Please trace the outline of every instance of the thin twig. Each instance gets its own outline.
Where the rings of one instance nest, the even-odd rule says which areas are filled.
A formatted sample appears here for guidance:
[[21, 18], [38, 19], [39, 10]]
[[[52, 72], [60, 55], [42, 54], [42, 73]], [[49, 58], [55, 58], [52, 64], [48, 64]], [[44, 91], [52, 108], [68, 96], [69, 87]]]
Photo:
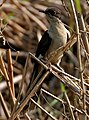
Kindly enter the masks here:
[[7, 84], [10, 94], [12, 101], [13, 106], [15, 102], [15, 98], [12, 91], [11, 86], [9, 79], [8, 74], [6, 70], [4, 62], [2, 56], [0, 56], [0, 68], [4, 76], [7, 83]]
[[[60, 73], [61, 73], [66, 76], [67, 76], [73, 80], [73, 81], [80, 82], [81, 80], [67, 73], [66, 72], [59, 69], [53, 65], [51, 65], [52, 69], [57, 72]], [[84, 86], [85, 84], [88, 88], [89, 86], [89, 84], [85, 82], [84, 81]]]
[[12, 64], [11, 51], [10, 49], [7, 49], [6, 54], [8, 66], [8, 74], [11, 86], [12, 91], [14, 96], [15, 96], [14, 84], [13, 79], [13, 68]]
[[73, 115], [73, 110], [72, 110], [70, 102], [66, 92], [64, 92], [64, 93], [67, 103], [68, 104], [70, 113], [72, 120], [75, 120], [74, 113]]
[[31, 120], [31, 119], [27, 113], [24, 114], [26, 115], [24, 115], [26, 119], [27, 120]]
[[[58, 97], [57, 97], [51, 93], [47, 91], [42, 88], [41, 87], [41, 91], [52, 97], [57, 100], [63, 104], [66, 104], [66, 102], [61, 99]], [[72, 108], [76, 111], [82, 114], [83, 112], [77, 108], [75, 108], [75, 107], [71, 105]]]
[[37, 84], [32, 90], [29, 94], [30, 95], [26, 96], [26, 98], [22, 100], [22, 102], [21, 103], [13, 114], [11, 114], [11, 116], [9, 120], [15, 119], [16, 117], [24, 107], [31, 98], [32, 97], [33, 97], [35, 93], [38, 89], [41, 84], [42, 84], [44, 80], [48, 75], [50, 72], [51, 71], [47, 71], [42, 77]]
[[10, 111], [8, 109], [3, 97], [0, 91], [0, 101], [5, 114], [6, 118], [8, 119], [10, 116]]
[[[63, 78], [56, 73], [58, 72], [56, 72], [58, 69], [56, 67], [56, 71], [52, 71], [52, 67], [50, 72], [59, 79], [60, 79], [61, 83], [62, 81], [67, 87], [68, 85], [70, 89], [71, 88], [76, 94], [80, 96], [80, 90], [81, 89], [83, 88], [78, 89], [80, 88], [77, 86], [78, 87], [74, 87], [72, 84], [71, 86], [68, 80], [67, 82], [65, 78]], [[46, 65], [37, 58], [31, 53], [29, 53], [32, 58], [34, 59], [40, 64], [47, 70], [50, 68], [46, 66], [48, 65]], [[87, 100], [89, 100], [88, 98]], [[67, 74], [66, 73], [66, 75], [67, 75]], [[69, 80], [70, 80], [70, 79], [69, 78]]]
[[61, 99], [58, 97], [57, 97], [49, 92], [42, 88], [41, 87], [41, 91], [54, 98], [63, 104], [65, 103], [67, 102], [65, 102]]
[[29, 55], [28, 54], [25, 65], [23, 72], [22, 80], [21, 81], [19, 90], [16, 102], [13, 108], [12, 115], [15, 111], [17, 106], [21, 96], [23, 87], [24, 82], [26, 75], [27, 71], [27, 67], [29, 59]]
[[82, 38], [83, 44], [84, 42], [84, 47], [87, 53], [89, 54], [89, 42], [87, 37], [87, 33], [84, 21], [82, 14], [78, 13], [79, 24], [80, 30], [84, 31], [86, 32], [82, 32], [81, 36]]
[[[8, 75], [7, 71], [6, 70], [4, 62], [2, 56], [0, 56], [0, 68], [4, 76], [7, 83], [7, 84], [9, 91], [11, 99], [11, 103], [12, 101], [11, 105], [14, 106], [16, 98], [15, 97], [13, 94], [11, 87], [10, 81]], [[19, 120], [19, 116], [16, 116], [17, 120]]]
[[[59, 73], [61, 73], [71, 78], [76, 81], [80, 82], [81, 80], [63, 71], [62, 71], [56, 67], [52, 65], [51, 64], [52, 69]], [[37, 58], [31, 53], [28, 54], [34, 59], [46, 69], [50, 69], [46, 66], [48, 65], [46, 65]], [[88, 84], [84, 82], [85, 85], [89, 87], [89, 84]]]
[[37, 105], [37, 101], [36, 103], [31, 97], [31, 101], [38, 107], [43, 111], [51, 118], [54, 120], [59, 120], [53, 116], [49, 113], [42, 107], [38, 104]]

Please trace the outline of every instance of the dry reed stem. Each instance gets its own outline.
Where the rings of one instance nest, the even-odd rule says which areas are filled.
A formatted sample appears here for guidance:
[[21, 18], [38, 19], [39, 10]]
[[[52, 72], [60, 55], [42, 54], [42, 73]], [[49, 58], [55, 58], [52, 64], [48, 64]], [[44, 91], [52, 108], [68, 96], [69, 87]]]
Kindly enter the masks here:
[[[12, 116], [11, 118], [15, 118], [15, 115], [19, 114], [19, 113], [29, 100], [34, 94], [37, 90], [38, 86], [39, 85], [35, 86], [35, 90], [33, 92], [33, 89], [30, 93], [31, 96], [30, 97], [28, 96], [23, 100], [21, 104], [16, 111]], [[61, 82], [66, 82], [64, 83], [69, 86], [69, 89], [71, 86], [72, 90], [77, 92], [78, 95], [80, 92], [78, 87], [76, 90], [75, 86], [72, 85], [72, 87], [71, 84], [68, 84], [70, 83], [65, 80], [65, 81], [63, 80], [65, 79], [60, 76], [59, 77], [55, 71], [54, 73], [51, 69], [51, 71], [57, 78], [61, 80]], [[35, 55], [34, 57], [31, 53], [30, 55], [32, 55], [35, 59], [36, 60], [41, 61], [39, 59], [35, 58]], [[47, 66], [42, 63], [42, 65], [46, 66], [47, 69]], [[49, 69], [49, 68], [48, 67], [48, 69]], [[37, 82], [37, 84], [38, 84], [38, 83]]]
[[[77, 93], [79, 96], [80, 92], [80, 88], [82, 92], [83, 90], [83, 86], [82, 88], [79, 86], [77, 85], [79, 84], [75, 85], [75, 83], [71, 83], [70, 79], [77, 82], [81, 80], [80, 79], [76, 79], [78, 78], [72, 76], [68, 74], [63, 71], [59, 70], [56, 69], [58, 68], [53, 68], [55, 67], [51, 65], [50, 68], [51, 68], [54, 75], [56, 74], [56, 75], [61, 81], [62, 82], [66, 85], [67, 83], [68, 89], [71, 85], [71, 89]], [[27, 7], [20, 2], [18, 6], [18, 2], [17, 0], [14, 2], [14, 0], [11, 0], [13, 3], [12, 5], [16, 7], [17, 5], [18, 8], [16, 8], [22, 11], [22, 10], [24, 7], [27, 8], [23, 10], [24, 12], [24, 14], [27, 13], [26, 15], [23, 15], [23, 16], [28, 23], [30, 22], [29, 19], [29, 18], [34, 21], [37, 22], [34, 20], [34, 16], [30, 15], [33, 13], [35, 13], [34, 10], [32, 11]], [[11, 32], [13, 32], [14, 30], [14, 28], [16, 29], [17, 32], [18, 31], [17, 34], [16, 38], [15, 36], [14, 38], [16, 41], [20, 40], [20, 42], [18, 44], [21, 45], [22, 48], [22, 43], [21, 38], [24, 33], [25, 35], [25, 32], [27, 30], [23, 29], [26, 30], [23, 32], [22, 33], [22, 29], [19, 27], [20, 26], [17, 21], [14, 22], [18, 25], [19, 25], [19, 26], [17, 27], [15, 28], [14, 26], [13, 28], [13, 24], [12, 24], [13, 30], [8, 32], [10, 39], [7, 40], [9, 40], [14, 44], [15, 43], [16, 44], [13, 40], [13, 35], [13, 33], [11, 38], [10, 34], [11, 36]], [[60, 51], [59, 49], [59, 53], [57, 54], [64, 54], [62, 53], [64, 52], [68, 49], [65, 47], [63, 49], [62, 47]], [[46, 7], [47, 6], [45, 6], [42, 7], [43, 6], [42, 5], [38, 4], [36, 4], [32, 6], [35, 6], [35, 8], [40, 8], [37, 6], [39, 6], [43, 8], [42, 9]], [[83, 83], [85, 86], [89, 86], [89, 84], [84, 81]], [[49, 70], [48, 66], [43, 65], [43, 62], [41, 65], [45, 67], [47, 71], [48, 68]], [[47, 5], [48, 6], [52, 5], [53, 4], [49, 4], [49, 5], [44, 2], [43, 1], [43, 5]], [[55, 73], [60, 73], [63, 75], [59, 77], [59, 75]], [[87, 49], [88, 45], [85, 49], [85, 50], [88, 54]], [[88, 99], [87, 99], [88, 97], [89, 98], [88, 95], [87, 98], [84, 98], [86, 99], [84, 100], [89, 100], [89, 99]], [[31, 14], [29, 14], [28, 15], [29, 10]], [[84, 30], [82, 31], [86, 33], [86, 31]], [[20, 9], [19, 8], [21, 7], [22, 5], [22, 8]], [[69, 79], [69, 80], [66, 81], [66, 79]], [[62, 50], [64, 51], [62, 52], [60, 52]], [[34, 86], [35, 82], [34, 84], [31, 86]], [[76, 88], [78, 88], [77, 90], [76, 92]], [[37, 17], [38, 19], [40, 18], [38, 17]], [[39, 27], [41, 25], [40, 23]], [[66, 75], [67, 77], [68, 78], [65, 77]], [[84, 94], [86, 94], [85, 91]], [[15, 4], [16, 1], [17, 3]], [[71, 46], [66, 46], [69, 47]], [[80, 61], [81, 64], [81, 59]], [[69, 86], [68, 84], [69, 81]], [[18, 27], [20, 28], [18, 29]], [[20, 31], [20, 35], [19, 33]], [[19, 39], [18, 37], [19, 35]], [[86, 37], [85, 35], [84, 37]], [[51, 59], [53, 59], [52, 57]], [[80, 59], [82, 58], [78, 58]], [[40, 61], [38, 62], [40, 63]], [[84, 85], [80, 85], [82, 86]]]
[[[47, 91], [42, 88], [41, 87], [41, 91], [52, 97], [57, 100], [63, 104], [66, 104], [66, 101], [63, 100], [58, 97], [57, 97], [51, 93]], [[75, 107], [72, 105], [71, 104], [71, 108], [76, 111], [82, 114], [83, 112], [79, 109]]]
[[0, 91], [0, 102], [2, 106], [4, 112], [7, 119], [10, 117], [10, 111], [8, 109], [3, 97]]
[[[76, 84], [73, 81], [71, 81], [71, 79], [68, 79], [68, 77], [67, 77], [67, 80], [65, 76], [64, 77], [63, 76], [60, 76], [58, 75], [57, 71], [59, 72], [58, 68], [55, 67], [53, 67], [53, 69], [52, 69], [52, 67], [51, 67], [52, 65], [50, 67], [47, 67], [47, 65], [44, 64], [43, 62], [40, 61], [38, 58], [35, 57], [32, 53], [29, 53], [31, 57], [36, 60], [40, 64], [47, 70], [51, 69], [50, 71], [53, 75], [56, 76], [59, 80], [65, 84], [66, 86], [68, 86], [69, 88], [71, 88], [74, 93], [76, 93], [77, 95], [80, 96], [80, 90], [82, 90], [82, 88], [80, 86], [77, 85], [76, 87]], [[89, 101], [89, 99], [87, 95], [87, 101]], [[65, 74], [67, 76], [66, 72]], [[54, 71], [54, 70], [56, 70]], [[51, 68], [50, 67], [51, 67]], [[55, 68], [55, 69], [54, 68]], [[54, 69], [54, 70], [53, 69]], [[71, 76], [71, 75], [70, 75]], [[76, 79], [75, 79], [76, 80]], [[77, 79], [78, 80], [78, 79]], [[84, 93], [85, 94], [85, 93]]]
[[7, 84], [10, 94], [12, 101], [12, 106], [13, 106], [15, 102], [15, 98], [12, 91], [11, 86], [7, 72], [5, 66], [2, 56], [0, 56], [0, 68], [4, 76], [7, 83]]
[[54, 120], [59, 120], [53, 116], [49, 113], [41, 106], [38, 104], [37, 105], [37, 101], [36, 103], [31, 97], [31, 101], [38, 107], [47, 114], [50, 118]]
[[22, 101], [16, 110], [12, 115], [11, 113], [11, 116], [9, 120], [15, 119], [16, 117], [21, 111], [27, 103], [31, 98], [32, 97], [33, 97], [35, 93], [38, 89], [40, 85], [41, 85], [44, 80], [48, 75], [50, 72], [48, 70], [42, 77], [37, 84], [32, 90], [27, 97], [23, 100]]
[[[78, 20], [76, 13], [75, 6], [74, 7], [74, 2], [75, 1], [71, 0], [71, 5], [74, 17], [76, 29], [77, 37], [77, 44], [78, 54], [79, 68], [80, 73], [81, 83], [82, 90], [81, 91], [81, 95], [83, 99], [82, 102], [83, 100], [83, 109], [86, 113], [86, 102], [85, 98], [86, 100], [86, 95], [84, 93], [86, 92], [84, 84], [83, 74], [82, 69], [83, 71], [81, 59], [81, 55], [80, 42], [80, 38], [79, 33], [80, 35], [79, 31], [79, 27]], [[84, 112], [83, 117], [83, 119], [86, 120], [86, 116]]]
[[[7, 84], [9, 91], [11, 99], [11, 107], [14, 106], [16, 100], [14, 95], [13, 94], [10, 82], [7, 72], [6, 68], [5, 67], [5, 66], [2, 56], [0, 56], [0, 68], [3, 73], [4, 76], [7, 83]], [[19, 118], [20, 117], [16, 116], [17, 120], [19, 120]]]
[[72, 120], [75, 120], [74, 114], [72, 109], [71, 106], [70, 101], [66, 92], [64, 92], [64, 95], [66, 99], [69, 109], [71, 117]]
[[[49, 67], [43, 63], [31, 53], [29, 53], [33, 59], [34, 59], [39, 63], [46, 69], [49, 70], [50, 68], [50, 72], [59, 79], [62, 80], [60, 81], [66, 84], [64, 85], [68, 85], [72, 87], [75, 92], [78, 92], [79, 95], [80, 92], [78, 91], [80, 91], [78, 86], [74, 87], [73, 85], [76, 84], [71, 81], [72, 83], [71, 85], [69, 81], [71, 80], [67, 80], [67, 82], [65, 79], [58, 75], [57, 70], [59, 68], [54, 67], [56, 68], [56, 71], [52, 70], [52, 67], [51, 66]], [[39, 72], [39, 74], [40, 74], [40, 73]], [[64, 80], [63, 81], [63, 79], [64, 79]]]
[[9, 79], [5, 66], [2, 56], [0, 56], [0, 68], [7, 82], [8, 80], [9, 82]]
[[79, 13], [78, 16], [79, 24], [80, 32], [82, 30], [83, 31], [81, 35], [83, 43], [84, 43], [84, 47], [87, 53], [89, 54], [89, 43], [87, 35], [87, 33], [84, 21], [82, 14]]
[[19, 90], [16, 102], [13, 108], [12, 114], [15, 112], [18, 105], [18, 103], [20, 99], [22, 92], [25, 78], [26, 77], [27, 69], [28, 65], [27, 67], [29, 60], [29, 56], [28, 54], [25, 65], [23, 72], [22, 79], [20, 83], [20, 86]]
[[[62, 71], [53, 65], [51, 65], [52, 69], [58, 73], [60, 73], [66, 76], [67, 76], [74, 81], [79, 83], [81, 80], [69, 74], [64, 71]], [[89, 87], [89, 84], [85, 82], [84, 81], [84, 85], [88, 87]]]
[[7, 49], [6, 54], [8, 66], [8, 74], [11, 86], [12, 91], [14, 96], [15, 96], [15, 92], [13, 79], [13, 68], [11, 55], [11, 50], [9, 49]]
[[18, 8], [19, 9], [25, 13], [23, 14], [25, 14], [31, 19], [37, 23], [44, 31], [47, 29], [45, 25], [36, 17], [32, 14], [31, 13], [31, 12], [26, 9], [28, 8], [23, 7], [17, 0], [13, 1], [15, 0], [12, 0], [13, 4], [15, 4]]

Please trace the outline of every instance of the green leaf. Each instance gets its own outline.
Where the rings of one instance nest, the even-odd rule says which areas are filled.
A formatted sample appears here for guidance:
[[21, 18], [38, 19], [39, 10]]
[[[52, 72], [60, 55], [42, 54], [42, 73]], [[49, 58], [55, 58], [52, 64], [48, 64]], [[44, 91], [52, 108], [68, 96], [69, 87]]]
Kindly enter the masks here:
[[62, 82], [61, 84], [61, 88], [62, 92], [65, 92], [66, 91], [65, 88], [64, 84]]
[[80, 0], [75, 0], [75, 1], [77, 12], [82, 13], [80, 2]]

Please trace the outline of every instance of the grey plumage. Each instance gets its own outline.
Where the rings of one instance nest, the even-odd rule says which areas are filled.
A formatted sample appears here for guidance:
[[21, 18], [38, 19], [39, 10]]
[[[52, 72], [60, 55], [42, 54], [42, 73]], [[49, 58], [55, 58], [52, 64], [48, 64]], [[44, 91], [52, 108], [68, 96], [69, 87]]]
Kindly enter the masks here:
[[[40, 56], [43, 56], [44, 59], [49, 59], [52, 53], [58, 49], [60, 47], [61, 47], [66, 44], [67, 40], [67, 36], [70, 36], [70, 34], [68, 30], [66, 28], [61, 20], [61, 13], [60, 9], [53, 7], [49, 7], [51, 8], [48, 8], [44, 11], [41, 10], [39, 11], [45, 13], [49, 22], [49, 26], [48, 30], [44, 33], [39, 43], [38, 44], [37, 50], [36, 53], [36, 57], [40, 58]], [[31, 78], [31, 81], [29, 85], [31, 85], [31, 84], [34, 80], [36, 78], [39, 65], [38, 63], [34, 61], [34, 67]], [[50, 62], [53, 64], [59, 64], [61, 60], [62, 56], [57, 55], [56, 58], [55, 58]]]

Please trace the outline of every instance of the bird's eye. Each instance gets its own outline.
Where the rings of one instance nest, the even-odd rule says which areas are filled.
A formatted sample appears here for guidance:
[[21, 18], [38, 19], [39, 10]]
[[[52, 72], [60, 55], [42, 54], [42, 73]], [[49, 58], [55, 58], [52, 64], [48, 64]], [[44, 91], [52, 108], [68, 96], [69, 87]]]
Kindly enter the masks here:
[[56, 11], [55, 11], [51, 9], [49, 11], [48, 9], [45, 13], [49, 15], [55, 16], [56, 15]]
[[54, 10], [53, 12], [52, 9], [49, 13], [53, 16], [56, 14]]

